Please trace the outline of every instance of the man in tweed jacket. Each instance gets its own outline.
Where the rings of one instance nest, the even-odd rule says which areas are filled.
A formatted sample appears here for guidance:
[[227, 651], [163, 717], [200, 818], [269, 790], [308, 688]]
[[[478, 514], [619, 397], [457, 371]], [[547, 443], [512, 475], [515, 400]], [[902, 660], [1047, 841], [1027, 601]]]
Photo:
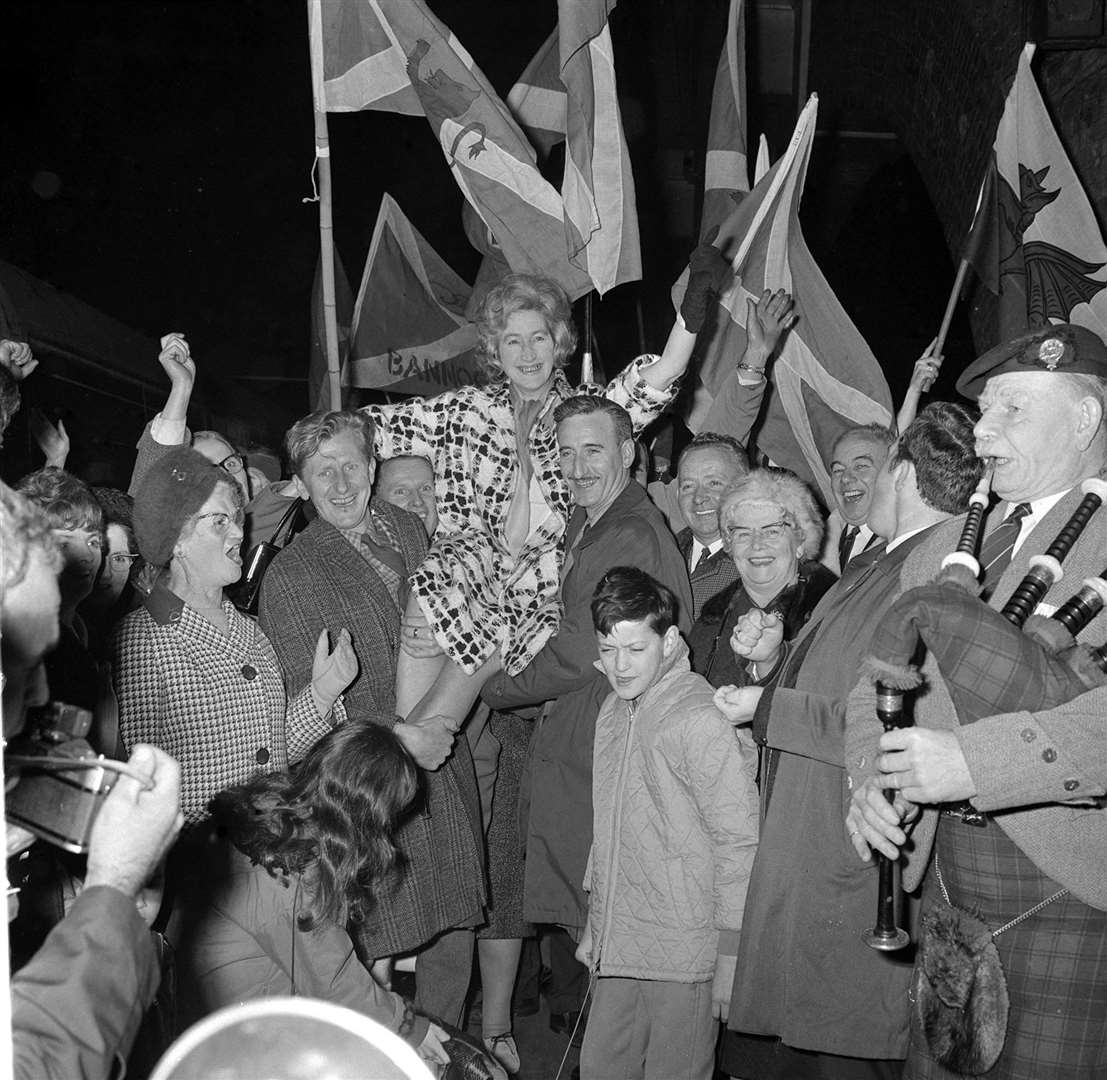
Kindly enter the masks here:
[[[1090, 1079], [1107, 1075], [1107, 880], [1102, 869], [1107, 863], [1107, 730], [1101, 717], [1105, 693], [1095, 690], [1047, 713], [1014, 712], [962, 725], [941, 674], [929, 656], [921, 669], [926, 682], [915, 703], [916, 728], [880, 735], [871, 687], [859, 686], [850, 697], [846, 752], [853, 794], [846, 827], [859, 854], [867, 858], [870, 844], [893, 856], [905, 839], [898, 814], [920, 814], [904, 856], [903, 887], [915, 889], [926, 874], [925, 911], [947, 902], [977, 911], [994, 932], [1048, 898], [1045, 907], [994, 938], [1008, 982], [1010, 1010], [1004, 1047], [988, 1077], [1034, 1076], [1035, 1080]], [[1104, 401], [1107, 390], [1107, 345], [1083, 327], [1056, 324], [998, 347], [973, 362], [957, 383], [964, 396], [980, 399], [982, 417], [975, 429], [977, 453], [994, 464], [993, 490], [1004, 500], [987, 514], [985, 538], [1020, 505], [1028, 507], [1007, 569], [993, 578], [989, 606], [1000, 610], [1029, 569], [1030, 559], [1048, 548], [1081, 500], [1080, 481], [1100, 475], [1107, 461]], [[1037, 613], [1047, 615], [1077, 590], [1083, 577], [1102, 575], [1107, 556], [1107, 511], [1099, 509], [1064, 561], [1064, 580], [1051, 587]], [[902, 573], [904, 589], [929, 582], [957, 541], [960, 522], [950, 522], [913, 553]], [[914, 1025], [905, 1076], [915, 1080], [949, 1080], [953, 1075], [932, 1060], [918, 1024]], [[987, 816], [984, 828], [969, 826], [938, 806], [967, 799]], [[1096, 645], [1107, 637], [1107, 615], [1099, 614], [1080, 637]], [[898, 790], [896, 813], [888, 815], [881, 790], [884, 785]]]
[[372, 422], [360, 412], [317, 413], [297, 422], [285, 440], [299, 493], [313, 504], [319, 516], [272, 562], [261, 592], [260, 621], [277, 652], [288, 686], [300, 686], [309, 674], [319, 632], [325, 626], [333, 639], [344, 626], [350, 631], [360, 671], [343, 696], [348, 722], [368, 721], [393, 727], [423, 770], [425, 802], [396, 835], [406, 863], [402, 872], [356, 932], [361, 958], [372, 961], [423, 948], [418, 963], [417, 1005], [449, 1022], [457, 1022], [469, 980], [474, 926], [482, 922], [485, 896], [479, 802], [468, 744], [432, 722], [419, 727], [396, 722], [394, 684], [407, 577], [428, 550], [423, 523], [416, 516], [370, 496], [375, 464], [372, 454]]

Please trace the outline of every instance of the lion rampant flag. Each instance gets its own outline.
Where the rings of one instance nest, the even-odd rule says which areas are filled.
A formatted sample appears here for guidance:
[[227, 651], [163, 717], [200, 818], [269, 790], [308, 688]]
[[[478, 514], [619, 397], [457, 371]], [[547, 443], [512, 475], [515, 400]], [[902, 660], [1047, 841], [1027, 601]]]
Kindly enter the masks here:
[[[716, 391], [746, 349], [747, 300], [757, 300], [764, 289], [784, 289], [793, 295], [797, 323], [785, 336], [771, 367], [767, 400], [755, 438], [758, 450], [818, 488], [829, 505], [832, 496], [827, 460], [834, 441], [848, 426], [892, 422], [891, 397], [885, 378], [870, 348], [837, 299], [808, 250], [797, 217], [815, 129], [818, 99], [813, 95], [802, 112], [788, 148], [723, 223], [715, 244], [731, 261], [737, 278], [720, 299], [697, 343], [694, 358], [705, 393], [697, 394], [697, 409], [687, 422], [696, 431]], [[687, 270], [672, 290], [677, 308], [687, 281]]]
[[318, 29], [312, 23], [313, 44], [323, 55], [323, 92], [327, 109], [377, 109], [425, 116], [440, 144], [456, 183], [490, 232], [513, 271], [547, 275], [560, 283], [573, 300], [592, 289], [588, 273], [570, 263], [566, 247], [563, 198], [539, 173], [534, 150], [473, 59], [450, 30], [433, 15], [423, 0], [326, 0]]
[[992, 153], [963, 257], [972, 264], [986, 287], [999, 298], [999, 341], [1005, 341], [1051, 323], [1071, 322], [1083, 325], [1107, 340], [1107, 249], [1089, 201], [1054, 130], [1030, 68], [1035, 45], [1025, 45], [997, 132]]

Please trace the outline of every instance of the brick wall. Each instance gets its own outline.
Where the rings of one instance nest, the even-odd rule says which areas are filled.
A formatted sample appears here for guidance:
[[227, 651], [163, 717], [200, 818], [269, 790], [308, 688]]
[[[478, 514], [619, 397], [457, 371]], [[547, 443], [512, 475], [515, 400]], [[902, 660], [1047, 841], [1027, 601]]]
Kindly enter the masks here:
[[[921, 175], [941, 223], [949, 249], [956, 257], [970, 221], [980, 180], [1034, 6], [1032, 0], [837, 0], [813, 5], [810, 87], [820, 93], [820, 127], [893, 131], [900, 137]], [[1034, 70], [1058, 131], [1103, 226], [1107, 214], [1107, 49], [1072, 51], [1039, 51]], [[982, 330], [986, 320], [973, 321]]]

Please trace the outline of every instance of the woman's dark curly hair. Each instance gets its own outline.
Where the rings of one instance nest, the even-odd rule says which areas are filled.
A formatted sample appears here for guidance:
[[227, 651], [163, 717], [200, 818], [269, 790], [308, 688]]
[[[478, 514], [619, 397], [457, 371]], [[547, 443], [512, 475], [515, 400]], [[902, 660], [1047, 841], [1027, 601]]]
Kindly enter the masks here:
[[374, 889], [401, 859], [391, 836], [418, 791], [418, 769], [392, 730], [369, 722], [349, 722], [331, 730], [287, 773], [259, 774], [246, 783], [220, 792], [211, 802], [212, 815], [226, 828], [233, 844], [253, 861], [274, 873], [280, 870], [303, 874], [311, 898], [310, 911], [298, 919], [302, 929], [310, 929], [322, 921], [360, 921], [372, 906]]

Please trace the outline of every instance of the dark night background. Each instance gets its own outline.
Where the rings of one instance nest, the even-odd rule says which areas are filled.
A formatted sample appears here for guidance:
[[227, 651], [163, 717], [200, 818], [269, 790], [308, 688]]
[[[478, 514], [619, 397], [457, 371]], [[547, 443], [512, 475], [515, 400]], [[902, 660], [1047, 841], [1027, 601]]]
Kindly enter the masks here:
[[[118, 473], [166, 382], [156, 362], [156, 337], [170, 329], [186, 332], [213, 407], [239, 442], [276, 443], [286, 423], [305, 410], [311, 288], [318, 247], [318, 208], [310, 202], [313, 136], [305, 5], [299, 0], [234, 0], [163, 3], [18, 1], [4, 8], [2, 167], [0, 171], [0, 257], [149, 337], [149, 386], [119, 394], [130, 402], [104, 406], [95, 371], [65, 384], [51, 378], [47, 360], [25, 385], [25, 400], [66, 416], [73, 436], [75, 472]], [[973, 179], [935, 181], [935, 176], [984, 159], [1017, 54], [1020, 26], [1005, 27], [1003, 39], [985, 40], [992, 12], [977, 13], [975, 49], [1002, 51], [1007, 67], [973, 83], [976, 107], [953, 160], [938, 168], [919, 148], [934, 131], [951, 130], [940, 99], [920, 121], [913, 83], [931, 77], [952, 110], [966, 108], [964, 95], [922, 56], [893, 68], [889, 40], [858, 41], [857, 29], [887, 27], [888, 15], [869, 0], [828, 0], [814, 6], [808, 90], [820, 92], [820, 133], [809, 173], [802, 217], [808, 242], [832, 285], [884, 365], [897, 402], [915, 357], [936, 331], [955, 266], [951, 251], [971, 212]], [[594, 309], [601, 356], [612, 371], [638, 350], [635, 301], [641, 299], [648, 344], [658, 348], [672, 316], [667, 292], [693, 241], [712, 79], [726, 18], [726, 0], [623, 0], [611, 17], [623, 110], [635, 170], [645, 281], [616, 290]], [[424, 119], [372, 113], [330, 115], [336, 243], [355, 292], [382, 192], [391, 192], [416, 227], [462, 276], [472, 281], [478, 262], [460, 227], [461, 197]], [[431, 0], [430, 6], [463, 42], [503, 96], [556, 22], [556, 0]], [[785, 148], [797, 102], [766, 90], [752, 71], [750, 141], [767, 129], [774, 158]], [[907, 0], [893, 24], [900, 49], [913, 49], [931, 9]], [[7, 444], [6, 479], [36, 463], [19, 420]], [[973, 347], [967, 321], [959, 315], [946, 353], [965, 362]], [[864, 70], [843, 54], [842, 35], [873, 62]], [[771, 71], [773, 56], [751, 61]]]

